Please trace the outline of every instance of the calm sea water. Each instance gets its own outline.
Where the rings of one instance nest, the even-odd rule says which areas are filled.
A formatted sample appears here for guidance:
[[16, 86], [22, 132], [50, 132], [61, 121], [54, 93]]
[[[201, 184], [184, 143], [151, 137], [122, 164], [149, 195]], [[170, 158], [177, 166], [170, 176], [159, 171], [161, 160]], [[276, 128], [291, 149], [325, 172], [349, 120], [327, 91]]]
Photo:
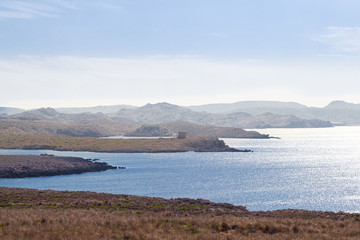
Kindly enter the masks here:
[[0, 186], [45, 189], [88, 191], [131, 194], [145, 196], [152, 196], [168, 198], [179, 197], [202, 198], [217, 202], [227, 202], [238, 205], [244, 205], [250, 210], [268, 210], [292, 208], [314, 210], [360, 212], [360, 127], [337, 127], [335, 128], [305, 129], [265, 129], [260, 131], [282, 139], [256, 139], [252, 140], [240, 139], [224, 139], [230, 146], [242, 149], [253, 149], [253, 153], [174, 153], [132, 154], [77, 152], [38, 151], [20, 150], [0, 150], [0, 154], [40, 154], [45, 152], [65, 156], [78, 156], [86, 158], [97, 158], [116, 166], [123, 166], [127, 169], [74, 175], [17, 179], [0, 179]]

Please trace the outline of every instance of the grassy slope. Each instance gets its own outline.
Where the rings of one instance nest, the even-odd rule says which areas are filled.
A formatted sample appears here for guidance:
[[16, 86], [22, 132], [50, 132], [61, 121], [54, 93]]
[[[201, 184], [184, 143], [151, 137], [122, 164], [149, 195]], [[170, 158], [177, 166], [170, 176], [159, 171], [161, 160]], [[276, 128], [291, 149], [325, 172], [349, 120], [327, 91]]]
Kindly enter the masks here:
[[104, 139], [84, 137], [70, 137], [55, 135], [42, 135], [34, 134], [20, 135], [0, 134], [0, 148], [7, 149], [49, 149], [63, 151], [81, 151], [104, 152], [170, 152], [193, 151], [200, 151], [198, 150], [209, 148], [209, 151], [219, 151], [226, 150], [226, 148], [222, 147], [223, 142], [213, 138], [203, 138], [171, 139]]
[[297, 210], [288, 210], [269, 212], [249, 212], [244, 207], [227, 204], [217, 204], [204, 200], [182, 199], [172, 199], [168, 200], [160, 198], [139, 197], [128, 195], [117, 195], [86, 192], [44, 191], [25, 189], [14, 189], [0, 187], [0, 239], [110, 239], [360, 239], [360, 216], [356, 214], [316, 212]]
[[88, 136], [92, 137], [96, 137], [116, 135], [122, 135], [129, 131], [135, 130], [138, 126], [134, 123], [124, 122], [118, 122], [107, 119], [95, 119], [85, 120], [73, 122], [66, 122], [43, 120], [32, 120], [10, 119], [0, 119], [0, 134], [13, 134], [17, 135], [22, 134], [62, 134], [70, 136], [84, 137]]

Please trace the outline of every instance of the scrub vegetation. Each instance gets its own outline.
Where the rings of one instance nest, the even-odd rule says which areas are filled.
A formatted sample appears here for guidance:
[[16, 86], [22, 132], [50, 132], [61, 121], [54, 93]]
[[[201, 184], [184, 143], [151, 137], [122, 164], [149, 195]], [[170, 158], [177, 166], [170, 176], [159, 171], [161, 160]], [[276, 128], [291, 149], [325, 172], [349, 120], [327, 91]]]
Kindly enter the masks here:
[[300, 210], [283, 210], [268, 212], [251, 212], [242, 207], [229, 204], [214, 203], [206, 200], [198, 199], [168, 199], [85, 192], [53, 191], [45, 191], [26, 189], [17, 189], [0, 187], [0, 239], [8, 240], [17, 239], [112, 239], [360, 239], [360, 218], [359, 214], [320, 212]]
[[234, 149], [229, 147], [221, 140], [211, 137], [191, 137], [184, 139], [169, 138], [151, 139], [106, 139], [91, 137], [72, 137], [60, 135], [34, 134], [19, 135], [5, 134], [0, 134], [0, 148], [5, 149], [39, 149], [65, 151], [80, 151], [103, 152], [174, 152], [197, 151], [210, 151], [214, 152], [221, 151], [237, 151]]

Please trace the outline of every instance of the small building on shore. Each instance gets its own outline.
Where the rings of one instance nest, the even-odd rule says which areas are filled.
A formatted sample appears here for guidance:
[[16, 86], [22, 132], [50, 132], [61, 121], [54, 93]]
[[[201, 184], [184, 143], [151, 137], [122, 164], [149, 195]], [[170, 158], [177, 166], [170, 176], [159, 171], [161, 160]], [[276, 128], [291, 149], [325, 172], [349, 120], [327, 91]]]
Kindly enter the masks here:
[[178, 132], [178, 134], [177, 138], [180, 139], [186, 139], [187, 135], [187, 132]]

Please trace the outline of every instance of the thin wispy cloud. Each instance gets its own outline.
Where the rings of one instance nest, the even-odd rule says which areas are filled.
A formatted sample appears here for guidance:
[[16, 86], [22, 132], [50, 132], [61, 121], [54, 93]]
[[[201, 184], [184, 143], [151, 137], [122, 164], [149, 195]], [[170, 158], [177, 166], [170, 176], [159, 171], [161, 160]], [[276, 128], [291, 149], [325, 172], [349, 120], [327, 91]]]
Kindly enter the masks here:
[[10, 18], [27, 19], [39, 17], [49, 17], [47, 18], [59, 17], [64, 11], [71, 10], [80, 10], [86, 8], [93, 8], [97, 9], [101, 8], [106, 9], [113, 9], [117, 10], [122, 9], [118, 2], [110, 0], [97, 1], [85, 1], [77, 0], [79, 1], [61, 0], [36, 0], [32, 1], [18, 0], [5, 0], [0, 3], [0, 18]]
[[0, 18], [17, 18], [21, 19], [30, 18], [41, 17], [45, 17], [49, 18], [58, 17], [63, 10], [70, 9], [78, 9], [74, 4], [68, 1], [55, 0], [41, 1], [43, 0], [37, 1], [32, 1], [8, 0], [0, 2]]
[[356, 55], [360, 55], [360, 27], [338, 27], [333, 26], [325, 28], [326, 33], [320, 36], [317, 40], [329, 46], [331, 54]]
[[3, 18], [3, 19], [10, 18], [26, 19], [34, 17], [33, 16], [33, 14], [25, 13], [27, 12], [12, 11], [8, 11], [4, 10], [6, 11], [0, 11], [0, 19]]

